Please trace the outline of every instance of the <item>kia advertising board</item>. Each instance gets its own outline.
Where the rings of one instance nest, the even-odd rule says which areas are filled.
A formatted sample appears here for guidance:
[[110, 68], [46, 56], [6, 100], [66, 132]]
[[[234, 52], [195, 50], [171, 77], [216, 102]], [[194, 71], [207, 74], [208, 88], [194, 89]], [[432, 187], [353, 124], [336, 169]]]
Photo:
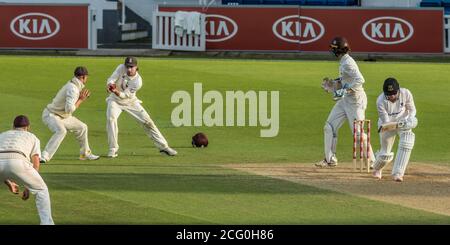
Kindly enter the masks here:
[[[285, 41], [288, 39], [292, 39], [292, 37], [287, 37], [283, 41], [273, 34], [272, 27], [281, 17], [298, 15], [298, 8], [276, 8], [275, 10], [271, 8], [238, 8], [220, 7], [214, 8], [210, 7], [206, 12], [202, 11], [202, 8], [191, 7], [160, 7], [159, 11], [175, 12], [176, 10], [195, 11], [202, 12], [206, 14], [206, 50], [271, 50], [294, 51], [299, 50], [299, 42], [295, 36], [293, 41]], [[283, 34], [285, 26], [285, 22], [281, 22], [276, 28]]]
[[160, 11], [174, 12], [178, 10], [202, 12], [206, 14], [206, 50], [252, 50], [275, 51], [327, 51], [330, 40], [336, 36], [346, 36], [352, 44], [352, 50], [358, 52], [403, 52], [426, 53], [443, 53], [443, 11], [439, 9], [382, 9], [342, 8], [330, 9], [324, 8], [292, 7], [269, 8], [247, 7], [210, 7], [205, 12], [202, 8], [188, 7], [159, 7]]
[[1, 32], [0, 39], [0, 48], [27, 48], [58, 49], [79, 49], [88, 48], [88, 33], [89, 29], [88, 24], [88, 5], [56, 5], [52, 6], [46, 5], [0, 5], [0, 28]]
[[322, 38], [313, 43], [302, 45], [301, 51], [314, 51], [326, 49], [331, 39], [335, 36], [345, 36], [350, 40], [352, 50], [358, 52], [403, 52], [426, 53], [443, 53], [443, 10], [415, 9], [398, 9], [394, 10], [386, 9], [340, 9], [336, 10], [326, 9], [310, 9], [302, 8], [301, 15], [310, 17], [319, 20], [325, 27], [325, 33]]

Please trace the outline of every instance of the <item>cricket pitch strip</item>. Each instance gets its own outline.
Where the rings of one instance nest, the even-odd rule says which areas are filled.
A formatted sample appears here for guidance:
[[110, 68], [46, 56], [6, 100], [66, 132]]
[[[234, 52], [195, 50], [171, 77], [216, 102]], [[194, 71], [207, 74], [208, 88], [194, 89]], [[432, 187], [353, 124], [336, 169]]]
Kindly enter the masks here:
[[404, 177], [404, 182], [396, 182], [392, 180], [390, 166], [386, 167], [383, 172], [383, 176], [382, 180], [378, 180], [372, 177], [371, 173], [367, 173], [365, 169], [361, 174], [359, 170], [354, 170], [352, 163], [340, 163], [336, 168], [317, 168], [312, 164], [301, 163], [271, 164], [267, 163], [257, 164], [229, 164], [224, 167], [277, 179], [285, 180], [306, 185], [348, 194], [385, 202], [444, 215], [450, 216], [450, 167], [441, 165], [419, 163], [411, 161]]

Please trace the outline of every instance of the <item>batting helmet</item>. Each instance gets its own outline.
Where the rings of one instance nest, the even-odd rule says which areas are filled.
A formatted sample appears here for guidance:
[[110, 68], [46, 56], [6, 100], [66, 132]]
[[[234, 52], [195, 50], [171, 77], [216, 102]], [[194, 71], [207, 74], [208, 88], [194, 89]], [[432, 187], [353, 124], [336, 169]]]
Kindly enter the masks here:
[[386, 96], [393, 95], [397, 94], [400, 88], [398, 81], [394, 78], [387, 78], [384, 82], [383, 87], [383, 91], [385, 95]]
[[200, 132], [200, 133], [195, 134], [192, 138], [192, 146], [195, 147], [207, 147], [208, 145], [208, 140], [207, 136], [203, 133]]
[[337, 57], [341, 56], [340, 55], [348, 53], [350, 51], [350, 47], [346, 38], [342, 37], [335, 37], [331, 42], [329, 46], [331, 52]]

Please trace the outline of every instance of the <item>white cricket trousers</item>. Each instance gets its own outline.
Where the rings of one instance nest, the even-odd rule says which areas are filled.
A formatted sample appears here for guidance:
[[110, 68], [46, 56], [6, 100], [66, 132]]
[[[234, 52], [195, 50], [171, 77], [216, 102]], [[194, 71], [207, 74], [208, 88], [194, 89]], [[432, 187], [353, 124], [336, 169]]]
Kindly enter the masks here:
[[43, 112], [42, 117], [44, 124], [48, 126], [53, 133], [53, 134], [42, 153], [42, 157], [47, 160], [51, 159], [59, 147], [66, 135], [68, 131], [74, 133], [76, 138], [79, 143], [80, 147], [80, 154], [87, 154], [91, 151], [89, 146], [88, 139], [88, 129], [87, 125], [75, 117], [71, 116], [67, 118], [63, 118], [48, 111], [47, 107]]
[[[340, 128], [347, 119], [350, 127], [351, 133], [353, 136], [353, 124], [354, 120], [365, 120], [365, 112], [367, 105], [367, 98], [365, 92], [358, 92], [358, 93], [351, 95], [345, 97], [336, 102], [328, 117], [324, 126], [324, 150], [326, 161], [330, 162], [331, 157], [335, 155], [337, 146], [338, 132]], [[367, 143], [367, 135], [365, 132], [363, 135], [363, 143], [364, 155], [366, 155]], [[369, 157], [370, 160], [374, 161], [375, 157], [373, 153], [372, 148], [370, 148]], [[357, 124], [357, 134], [358, 146], [359, 144], [359, 138], [360, 128]]]
[[108, 137], [109, 149], [117, 152], [119, 148], [118, 141], [118, 134], [119, 130], [117, 121], [122, 111], [125, 111], [129, 114], [139, 123], [143, 126], [144, 130], [148, 137], [152, 139], [156, 147], [161, 150], [168, 147], [168, 144], [166, 140], [160, 132], [149, 115], [139, 102], [136, 102], [130, 105], [121, 105], [116, 102], [112, 100], [107, 100], [107, 129]]
[[27, 189], [29, 189], [32, 194], [37, 195], [35, 200], [37, 209], [40, 219], [40, 225], [54, 225], [51, 213], [51, 208], [49, 192], [47, 187], [45, 183], [42, 178], [37, 171], [33, 168], [31, 163], [25, 158], [19, 154], [15, 153], [0, 153], [0, 179], [3, 183], [7, 179], [13, 180], [13, 181], [24, 184]]

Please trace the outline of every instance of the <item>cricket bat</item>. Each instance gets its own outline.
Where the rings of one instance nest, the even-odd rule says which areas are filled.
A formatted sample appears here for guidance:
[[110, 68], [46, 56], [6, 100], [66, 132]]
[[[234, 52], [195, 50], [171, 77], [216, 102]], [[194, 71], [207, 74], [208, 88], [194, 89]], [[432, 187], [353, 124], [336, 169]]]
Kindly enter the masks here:
[[389, 123], [382, 124], [379, 130], [381, 132], [392, 131], [397, 129], [398, 127], [398, 123], [396, 122], [387, 122]]

